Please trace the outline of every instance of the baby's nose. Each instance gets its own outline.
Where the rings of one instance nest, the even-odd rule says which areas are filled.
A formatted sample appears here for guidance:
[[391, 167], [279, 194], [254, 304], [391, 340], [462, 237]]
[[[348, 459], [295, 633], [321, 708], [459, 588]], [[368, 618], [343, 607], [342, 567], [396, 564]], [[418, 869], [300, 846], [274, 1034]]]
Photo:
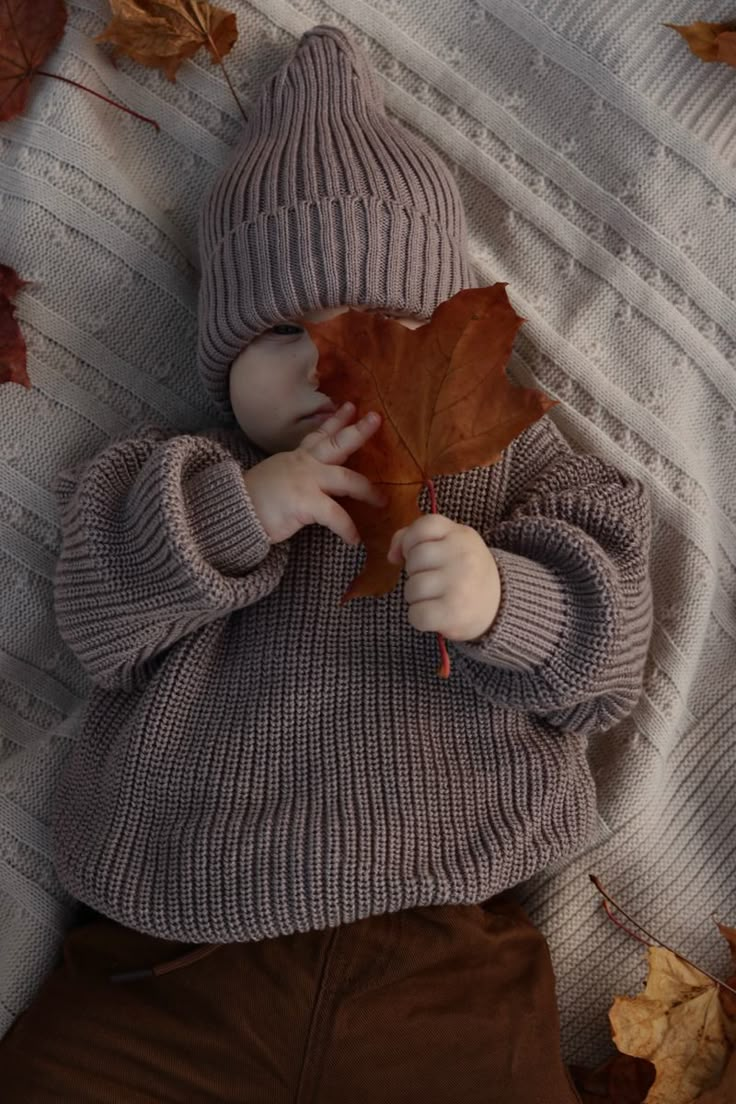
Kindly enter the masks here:
[[308, 379], [309, 385], [315, 388], [318, 386], [319, 382], [318, 363], [319, 357], [317, 349], [315, 347], [313, 359], [308, 371]]

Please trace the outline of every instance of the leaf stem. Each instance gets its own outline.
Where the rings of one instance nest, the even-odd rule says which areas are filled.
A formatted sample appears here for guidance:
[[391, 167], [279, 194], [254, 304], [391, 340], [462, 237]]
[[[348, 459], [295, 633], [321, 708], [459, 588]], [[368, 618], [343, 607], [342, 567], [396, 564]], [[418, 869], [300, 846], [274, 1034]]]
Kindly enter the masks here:
[[159, 124], [154, 120], [143, 115], [71, 79], [65, 77], [58, 74], [38, 69], [35, 73], [59, 80], [81, 89], [117, 108], [137, 118], [154, 126], [158, 132], [160, 129]]
[[[437, 669], [437, 675], [441, 678], [448, 679], [451, 672], [451, 663], [447, 648], [445, 639], [441, 633], [436, 634], [441, 659], [439, 667]], [[434, 485], [432, 479], [428, 478], [425, 482], [429, 492], [431, 505], [431, 512], [434, 514], [438, 513], [436, 495]]]
[[238, 97], [223, 59], [217, 50], [211, 37], [209, 39], [217, 56], [227, 83], [245, 122], [247, 123], [248, 118]]
[[203, 12], [200, 8], [198, 0], [192, 0], [193, 18], [189, 18], [189, 13], [184, 8], [180, 13], [194, 30], [204, 34], [207, 40], [208, 48], [217, 61], [222, 67], [225, 78], [243, 118], [247, 123], [247, 117], [233, 86], [221, 55], [213, 38], [210, 29], [209, 11]]
[[644, 938], [633, 931], [621, 922], [618, 918], [613, 915], [608, 900], [604, 900], [602, 903], [606, 913], [613, 923], [624, 931], [630, 936], [646, 946], [650, 945]]
[[[599, 880], [595, 874], [589, 874], [590, 879], [605, 899], [609, 902], [636, 927], [647, 935], [653, 941], [668, 950], [674, 955], [710, 979], [718, 985], [736, 996], [736, 990], [687, 958], [657, 938], [625, 912], [603, 889]], [[641, 938], [630, 932], [614, 918], [606, 907], [607, 916], [636, 939]]]

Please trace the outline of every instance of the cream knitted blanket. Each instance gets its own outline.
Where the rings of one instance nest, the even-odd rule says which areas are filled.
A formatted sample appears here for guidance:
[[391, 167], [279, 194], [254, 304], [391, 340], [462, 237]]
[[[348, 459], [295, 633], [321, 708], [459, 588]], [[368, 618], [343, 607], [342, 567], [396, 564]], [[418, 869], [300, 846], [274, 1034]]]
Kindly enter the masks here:
[[[453, 167], [467, 210], [471, 255], [480, 284], [507, 280], [510, 299], [527, 320], [516, 342], [511, 375], [562, 400], [550, 415], [577, 448], [596, 453], [647, 482], [655, 511], [653, 570], [656, 620], [644, 694], [632, 718], [591, 742], [590, 755], [599, 791], [600, 833], [589, 849], [523, 886], [522, 901], [551, 944], [567, 1060], [595, 1065], [612, 1050], [606, 1015], [614, 994], [639, 991], [645, 975], [645, 951], [606, 918], [589, 872], [655, 935], [722, 977], [728, 969], [727, 951], [710, 915], [735, 924], [736, 526], [736, 175], [736, 71], [700, 63], [662, 22], [732, 19], [734, 6], [714, 0], [702, 11], [682, 0], [331, 0], [228, 0], [238, 17], [239, 38], [228, 65], [247, 111], [262, 83], [310, 25], [336, 23], [361, 43], [378, 71], [389, 113], [427, 138]], [[49, 862], [49, 805], [86, 690], [85, 675], [54, 629], [50, 586], [58, 544], [57, 507], [50, 488], [57, 472], [146, 421], [191, 430], [212, 422], [195, 370], [196, 298], [195, 218], [201, 194], [238, 135], [241, 120], [221, 73], [204, 57], [181, 67], [176, 83], [122, 58], [116, 68], [93, 38], [108, 21], [106, 0], [69, 0], [69, 28], [48, 66], [157, 119], [160, 132], [70, 87], [39, 76], [26, 114], [0, 126], [0, 260], [34, 283], [19, 295], [19, 315], [28, 343], [31, 392], [10, 384], [0, 390], [0, 502], [2, 602], [0, 637], [0, 1035], [32, 998], [75, 914]]]

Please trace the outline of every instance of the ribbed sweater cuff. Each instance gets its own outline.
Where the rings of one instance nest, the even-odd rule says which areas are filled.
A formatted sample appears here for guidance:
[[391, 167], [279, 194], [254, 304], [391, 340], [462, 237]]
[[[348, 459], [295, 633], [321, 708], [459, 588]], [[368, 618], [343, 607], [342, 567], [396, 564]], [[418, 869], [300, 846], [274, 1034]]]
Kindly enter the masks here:
[[456, 642], [455, 647], [468, 656], [500, 667], [521, 672], [529, 672], [550, 658], [560, 644], [566, 620], [566, 603], [565, 590], [558, 574], [553, 570], [537, 562], [505, 550], [490, 548], [498, 567], [501, 584], [501, 601], [495, 620], [485, 635], [472, 642]]
[[262, 561], [269, 553], [271, 546], [268, 536], [256, 514], [246, 488], [241, 467], [235, 460], [227, 459], [207, 467], [183, 482], [183, 490], [187, 514], [193, 537], [204, 559], [224, 575], [242, 575]]

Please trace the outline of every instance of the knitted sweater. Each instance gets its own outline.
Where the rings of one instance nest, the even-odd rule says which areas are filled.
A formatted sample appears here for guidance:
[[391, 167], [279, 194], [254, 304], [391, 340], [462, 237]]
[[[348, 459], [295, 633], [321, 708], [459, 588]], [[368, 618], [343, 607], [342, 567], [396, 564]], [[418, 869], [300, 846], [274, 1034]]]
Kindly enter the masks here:
[[453, 671], [448, 681], [437, 678], [436, 638], [409, 625], [401, 585], [384, 597], [338, 602], [364, 555], [321, 526], [307, 526], [287, 541], [272, 546], [249, 499], [241, 473], [264, 457], [238, 430], [218, 429], [183, 435], [148, 426], [57, 478], [62, 517], [62, 547], [53, 589], [59, 630], [95, 684], [57, 796], [54, 821], [55, 864], [70, 893], [124, 925], [165, 938], [193, 942], [248, 941], [347, 923], [374, 914], [427, 905], [478, 903], [585, 843], [595, 820], [595, 790], [586, 759], [587, 736], [613, 726], [631, 711], [639, 696], [652, 621], [649, 573], [650, 509], [644, 486], [594, 456], [576, 454], [547, 417], [514, 440], [495, 465], [436, 480], [440, 512], [481, 532], [498, 562], [502, 591], [499, 613], [487, 634], [476, 642], [450, 644]]

